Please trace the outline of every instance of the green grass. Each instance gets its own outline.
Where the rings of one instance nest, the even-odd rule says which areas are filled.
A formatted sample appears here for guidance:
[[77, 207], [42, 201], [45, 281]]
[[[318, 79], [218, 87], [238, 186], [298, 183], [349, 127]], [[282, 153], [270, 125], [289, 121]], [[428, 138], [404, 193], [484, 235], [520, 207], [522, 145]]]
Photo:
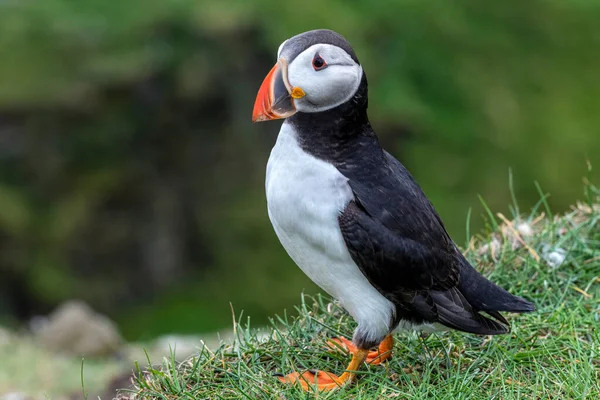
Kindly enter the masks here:
[[[426, 335], [411, 332], [396, 335], [393, 359], [383, 366], [363, 367], [356, 382], [331, 393], [304, 393], [297, 388], [283, 385], [274, 377], [274, 373], [288, 373], [295, 370], [318, 369], [341, 373], [349, 361], [348, 355], [326, 349], [327, 338], [337, 335], [351, 336], [355, 323], [339, 306], [322, 297], [302, 297], [298, 318], [276, 317], [269, 328], [255, 330], [240, 316], [234, 325], [236, 340], [212, 352], [207, 350], [180, 364], [166, 358], [160, 367], [141, 368], [135, 392], [122, 392], [121, 398], [134, 397], [149, 399], [300, 399], [305, 398], [362, 399], [396, 398], [407, 399], [598, 399], [600, 395], [600, 208], [597, 188], [586, 187], [588, 202], [579, 204], [564, 216], [552, 216], [543, 197], [530, 215], [511, 221], [498, 214], [488, 213], [489, 233], [470, 239], [465, 253], [471, 261], [495, 282], [535, 302], [538, 312], [521, 315], [507, 315], [512, 324], [512, 333], [502, 336], [478, 336], [456, 332], [446, 332]], [[565, 255], [563, 264], [552, 267], [547, 260], [550, 253], [557, 249]], [[516, 234], [523, 222], [532, 229], [531, 235], [521, 228], [522, 234]]]

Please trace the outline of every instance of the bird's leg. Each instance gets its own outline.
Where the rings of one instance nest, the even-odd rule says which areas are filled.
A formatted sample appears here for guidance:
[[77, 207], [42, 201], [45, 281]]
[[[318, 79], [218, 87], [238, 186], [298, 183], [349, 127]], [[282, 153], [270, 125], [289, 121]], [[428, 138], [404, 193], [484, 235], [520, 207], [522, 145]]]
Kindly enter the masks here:
[[293, 384], [296, 383], [300, 384], [305, 391], [312, 391], [315, 387], [319, 390], [332, 390], [340, 387], [347, 382], [352, 382], [356, 372], [365, 360], [369, 351], [359, 349], [353, 353], [352, 359], [345, 372], [340, 376], [328, 372], [320, 371], [307, 371], [301, 374], [296, 372], [278, 378], [281, 382]]
[[[392, 354], [393, 344], [393, 336], [390, 334], [384, 338], [384, 339], [379, 345], [377, 349], [368, 353], [365, 362], [373, 365], [377, 365], [390, 358]], [[329, 346], [335, 348], [342, 348], [353, 355], [359, 350], [351, 341], [343, 337], [340, 337], [329, 340]]]

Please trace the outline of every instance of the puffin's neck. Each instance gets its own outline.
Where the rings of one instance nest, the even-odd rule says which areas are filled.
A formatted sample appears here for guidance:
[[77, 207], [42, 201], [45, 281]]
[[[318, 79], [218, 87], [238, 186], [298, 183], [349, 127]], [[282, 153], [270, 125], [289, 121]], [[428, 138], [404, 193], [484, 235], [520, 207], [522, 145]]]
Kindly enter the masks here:
[[348, 101], [332, 109], [315, 113], [305, 113], [299, 112], [287, 119], [285, 123], [293, 126], [299, 143], [303, 150], [318, 158], [329, 162], [337, 166], [343, 164], [356, 158], [364, 156], [365, 151], [373, 152], [381, 149], [376, 135], [371, 127], [367, 114], [367, 82], [364, 74], [356, 94]]

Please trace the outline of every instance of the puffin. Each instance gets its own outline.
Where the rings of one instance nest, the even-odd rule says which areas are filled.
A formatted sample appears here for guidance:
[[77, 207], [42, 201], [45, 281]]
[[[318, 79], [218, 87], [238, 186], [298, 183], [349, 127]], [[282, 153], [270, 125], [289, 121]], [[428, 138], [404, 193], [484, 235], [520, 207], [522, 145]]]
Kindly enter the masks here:
[[289, 256], [310, 279], [341, 304], [357, 324], [351, 340], [343, 337], [332, 339], [330, 344], [343, 348], [353, 356], [341, 376], [328, 371], [292, 372], [278, 378], [284, 383], [301, 385], [305, 391], [336, 389], [353, 380], [362, 363], [379, 364], [391, 357], [394, 333], [403, 330], [454, 330], [481, 335], [495, 335], [509, 333], [510, 325], [501, 312], [523, 313], [536, 310], [533, 303], [510, 293], [485, 278], [465, 258], [447, 232], [441, 219], [417, 182], [402, 164], [382, 147], [368, 119], [368, 88], [366, 75], [352, 47], [342, 35], [325, 28], [298, 34], [283, 42], [277, 51], [277, 61], [260, 86], [253, 109], [252, 122], [284, 119], [267, 164], [265, 185], [268, 215], [277, 236]]

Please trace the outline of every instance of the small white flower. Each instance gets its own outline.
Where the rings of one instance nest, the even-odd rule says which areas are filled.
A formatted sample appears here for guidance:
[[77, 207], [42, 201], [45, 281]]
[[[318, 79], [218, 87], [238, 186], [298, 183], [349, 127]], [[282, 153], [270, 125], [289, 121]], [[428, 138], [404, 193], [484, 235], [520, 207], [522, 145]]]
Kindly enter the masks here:
[[559, 247], [557, 248], [552, 248], [548, 245], [543, 246], [543, 258], [551, 268], [555, 269], [561, 266], [565, 260], [567, 253], [567, 251]]
[[518, 232], [519, 232], [522, 237], [528, 237], [533, 235], [533, 230], [529, 224], [525, 222], [521, 222], [517, 227]]
[[480, 255], [484, 255], [488, 253], [489, 252], [493, 259], [496, 259], [496, 256], [499, 251], [501, 247], [501, 244], [499, 240], [495, 237], [494, 236], [490, 242], [485, 244], [479, 248], [478, 252]]

